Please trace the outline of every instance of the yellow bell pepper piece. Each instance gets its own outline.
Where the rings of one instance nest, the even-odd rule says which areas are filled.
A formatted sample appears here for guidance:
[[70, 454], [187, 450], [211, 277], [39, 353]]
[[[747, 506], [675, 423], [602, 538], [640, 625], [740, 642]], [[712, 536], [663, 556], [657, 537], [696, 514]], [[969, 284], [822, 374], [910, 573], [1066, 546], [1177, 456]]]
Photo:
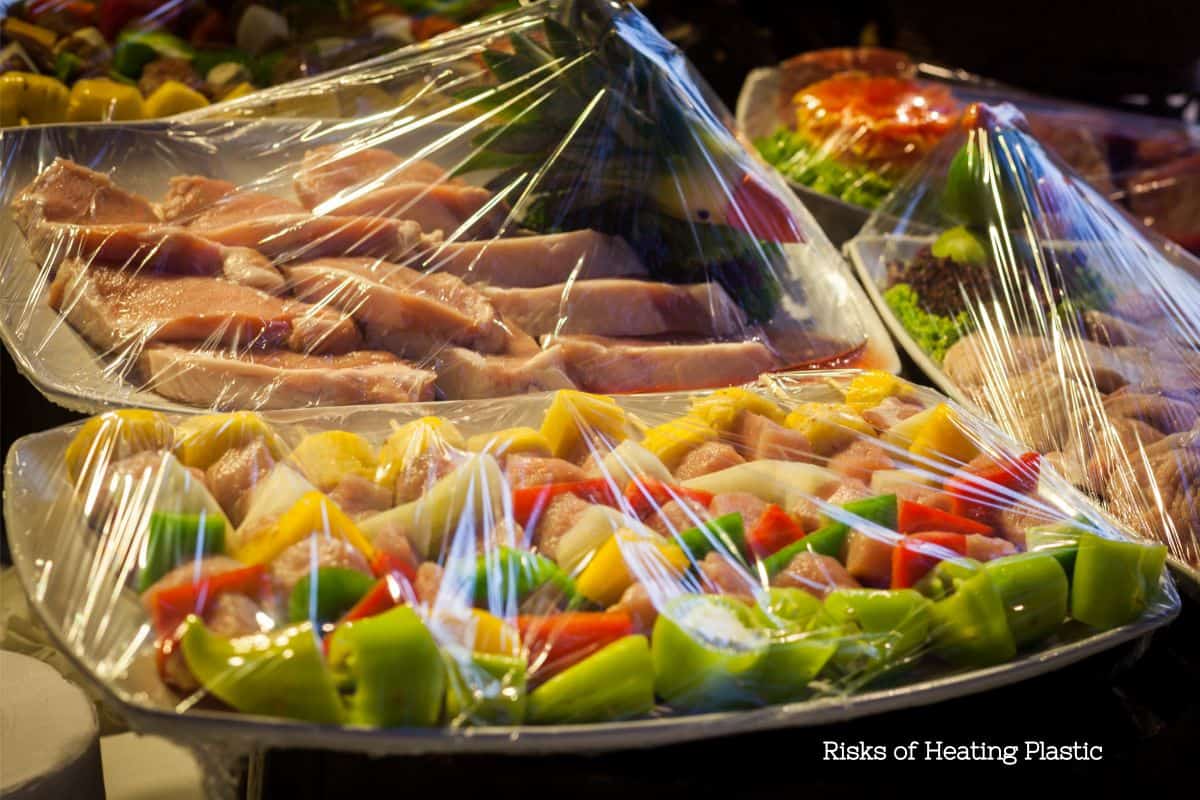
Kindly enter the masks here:
[[369, 443], [361, 435], [339, 430], [333, 430], [307, 435], [292, 451], [291, 457], [303, 473], [319, 490], [329, 492], [348, 474], [354, 474], [369, 480], [374, 478], [376, 471], [376, 460]]
[[78, 80], [71, 89], [67, 110], [67, 121], [121, 121], [145, 119], [145, 112], [143, 98], [136, 87], [105, 78]]
[[207, 98], [203, 95], [179, 81], [169, 80], [160, 85], [145, 101], [144, 112], [147, 118], [167, 117], [205, 107], [209, 104]]
[[829, 455], [864, 436], [874, 437], [876, 431], [854, 408], [848, 405], [829, 403], [810, 402], [801, 404], [786, 417], [784, 425], [802, 432], [809, 441], [814, 451], [820, 455]]
[[282, 456], [285, 449], [280, 438], [257, 413], [245, 411], [238, 412], [211, 414], [190, 418], [179, 426], [175, 450], [176, 457], [186, 466], [207, 469], [229, 449], [243, 446], [257, 440], [263, 440], [276, 460]]
[[24, 123], [39, 124], [61, 122], [66, 119], [69, 91], [64, 84], [52, 77], [20, 72], [11, 72], [0, 75], [0, 126], [16, 126]]
[[131, 409], [110, 412], [91, 418], [82, 426], [66, 449], [64, 460], [68, 473], [73, 481], [97, 467], [104, 467], [116, 460], [142, 451], [170, 448], [176, 432], [161, 413], [145, 410]]
[[513, 656], [520, 656], [521, 646], [519, 633], [517, 629], [500, 618], [479, 609], [471, 609], [474, 620], [474, 638], [472, 650], [479, 653]]
[[577, 591], [591, 602], [607, 607], [618, 602], [622, 594], [635, 580], [622, 549], [622, 544], [630, 550], [630, 556], [643, 572], [651, 559], [659, 561], [659, 570], [663, 562], [675, 571], [682, 573], [691, 564], [688, 556], [675, 542], [653, 539], [626, 529], [620, 529], [601, 546], [576, 580]]
[[466, 445], [465, 439], [454, 424], [438, 417], [427, 416], [405, 424], [396, 429], [388, 438], [380, 449], [375, 479], [382, 485], [391, 486], [407, 464], [430, 450], [442, 451], [450, 448], [465, 449]]
[[903, 382], [894, 375], [880, 370], [872, 370], [855, 377], [849, 384], [845, 393], [845, 403], [860, 413], [865, 410], [876, 406], [887, 397], [900, 394], [904, 387]]
[[554, 456], [568, 459], [581, 455], [585, 439], [603, 438], [613, 445], [628, 438], [630, 425], [625, 411], [610, 397], [573, 390], [561, 390], [556, 392], [546, 412], [540, 430], [547, 441]]
[[949, 405], [942, 403], [935, 407], [929, 419], [915, 436], [909, 450], [913, 455], [943, 462], [955, 466], [964, 464], [979, 455], [980, 450], [969, 434], [965, 431], [955, 411]]
[[241, 82], [233, 87], [219, 98], [221, 102], [233, 100], [243, 97], [257, 90], [250, 82]]
[[783, 421], [786, 415], [774, 402], [754, 392], [738, 387], [731, 387], [716, 391], [707, 396], [693, 401], [690, 415], [702, 420], [719, 432], [724, 432], [733, 428], [743, 412], [747, 411], [764, 416], [778, 423]]
[[488, 452], [498, 456], [519, 453], [546, 456], [551, 455], [550, 445], [545, 436], [538, 430], [528, 427], [515, 427], [495, 432], [479, 434], [471, 437], [467, 440], [466, 449], [475, 452]]
[[690, 415], [675, 419], [647, 430], [641, 445], [657, 457], [669, 469], [674, 470], [683, 456], [699, 445], [718, 438], [718, 431], [702, 419]]
[[232, 554], [237, 560], [252, 565], [271, 561], [287, 548], [315, 534], [337, 536], [359, 551], [370, 562], [374, 557], [376, 549], [353, 522], [335, 503], [322, 493], [313, 491], [306, 494], [271, 526], [258, 535], [234, 548]]

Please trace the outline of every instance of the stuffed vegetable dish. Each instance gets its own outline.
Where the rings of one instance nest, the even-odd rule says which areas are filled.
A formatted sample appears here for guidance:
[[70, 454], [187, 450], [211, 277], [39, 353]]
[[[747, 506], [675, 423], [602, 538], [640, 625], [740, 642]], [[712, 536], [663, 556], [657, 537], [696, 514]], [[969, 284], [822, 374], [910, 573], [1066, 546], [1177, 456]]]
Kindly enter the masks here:
[[[177, 418], [139, 410], [110, 412], [56, 435], [55, 463], [35, 463], [15, 447], [19, 487], [10, 489], [9, 526], [71, 530], [70, 547], [84, 547], [74, 566], [66, 565], [67, 543], [38, 557], [27, 585], [55, 586], [75, 644], [104, 640], [107, 675], [123, 674], [138, 657], [151, 660], [177, 711], [205, 709], [368, 727], [523, 725], [599, 722], [837, 697], [1021, 659], [1025, 655], [1168, 612], [1177, 601], [1164, 571], [1165, 547], [1127, 541], [1053, 474], [1038, 452], [1019, 450], [948, 402], [881, 372], [842, 372], [706, 393], [625, 402], [569, 389], [519, 404], [397, 421], [385, 409], [353, 412], [344, 427], [333, 416], [316, 425], [281, 423], [247, 412]], [[12, 506], [57, 493], [49, 512], [34, 519]], [[120, 629], [138, 630], [134, 642], [111, 639]], [[19, 563], [30, 531], [15, 533]]]

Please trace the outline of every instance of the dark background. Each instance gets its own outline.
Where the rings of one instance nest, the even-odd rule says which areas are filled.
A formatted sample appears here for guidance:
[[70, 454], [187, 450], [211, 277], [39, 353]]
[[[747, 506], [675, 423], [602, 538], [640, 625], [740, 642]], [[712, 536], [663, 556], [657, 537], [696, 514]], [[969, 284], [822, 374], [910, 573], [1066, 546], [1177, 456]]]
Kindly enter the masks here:
[[[378, 787], [452, 797], [466, 794], [556, 796], [752, 797], [820, 793], [855, 796], [864, 788], [969, 795], [1011, 785], [1037, 792], [1068, 785], [1100, 798], [1193, 784], [1194, 760], [1200, 753], [1200, 608], [1187, 598], [1183, 614], [1173, 626], [1149, 639], [1044, 677], [975, 697], [814, 730], [790, 730], [605, 756], [516, 759], [499, 757], [431, 757], [381, 760], [300, 752], [273, 753], [265, 763], [266, 798], [366, 796]], [[643, 10], [688, 56], [730, 108], [747, 72], [809, 49], [870, 43], [898, 47], [918, 56], [1046, 94], [1175, 118], [1200, 114], [1200, 3], [1148, 0], [1110, 10], [1104, 5], [1056, 2], [843, 2], [823, 3], [650, 0]], [[916, 739], [1013, 744], [1036, 738], [1057, 744], [1088, 741], [1106, 749], [1102, 763], [1000, 765], [827, 763], [821, 760], [825, 739], [893, 746]], [[43, 400], [4, 354], [0, 372], [0, 441], [4, 453], [18, 436], [64, 423], [76, 416]]]

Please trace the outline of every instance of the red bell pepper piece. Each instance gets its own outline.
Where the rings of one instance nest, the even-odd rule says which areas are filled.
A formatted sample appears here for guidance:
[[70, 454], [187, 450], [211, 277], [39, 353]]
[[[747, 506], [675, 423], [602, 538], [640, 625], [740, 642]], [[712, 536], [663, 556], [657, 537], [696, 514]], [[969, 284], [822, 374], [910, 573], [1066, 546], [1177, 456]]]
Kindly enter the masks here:
[[[106, 40], [112, 42], [127, 24], [154, 11], [162, 4], [160, 0], [102, 0], [97, 10], [97, 25]], [[170, 16], [176, 16], [179, 11], [173, 11]]]
[[614, 505], [613, 488], [606, 478], [597, 478], [582, 481], [550, 484], [516, 488], [512, 494], [514, 519], [522, 525], [527, 526], [531, 521], [535, 524], [542, 511], [554, 497], [568, 493], [575, 494], [587, 502]]
[[406, 596], [412, 596], [411, 583], [407, 584], [407, 590], [402, 575], [392, 574], [386, 574], [377, 581], [372, 587], [345, 615], [338, 624], [349, 622], [379, 614], [406, 601]]
[[416, 582], [416, 568], [412, 563], [393, 554], [382, 550], [377, 550], [370, 563], [372, 574], [380, 578], [397, 573], [410, 583]]
[[804, 537], [805, 533], [796, 521], [783, 508], [771, 503], [761, 515], [758, 521], [748, 535], [747, 544], [758, 558], [765, 558], [792, 543]]
[[517, 626], [528, 654], [530, 675], [540, 681], [544, 681], [613, 642], [635, 632], [632, 617], [626, 612], [566, 612], [547, 616], [521, 615], [517, 617]]
[[412, 20], [412, 35], [416, 41], [422, 42], [441, 34], [458, 28], [458, 24], [449, 18], [432, 14]]
[[903, 534], [911, 534], [929, 531], [941, 531], [965, 534], [991, 535], [995, 532], [992, 527], [981, 522], [918, 503], [901, 499], [898, 509], [898, 531]]
[[269, 580], [264, 565], [259, 564], [208, 576], [196, 582], [165, 588], [154, 593], [150, 600], [152, 618], [159, 633], [170, 637], [190, 613], [203, 617], [217, 596], [226, 592], [242, 593], [256, 598], [270, 589]]
[[1041, 455], [1036, 452], [1028, 452], [1014, 459], [1006, 458], [978, 468], [964, 469], [947, 481], [945, 490], [951, 499], [951, 513], [986, 523], [992, 523], [999, 513], [1036, 489], [1040, 475]]
[[965, 534], [952, 532], [930, 531], [907, 536], [893, 549], [891, 590], [912, 587], [940, 561], [950, 557], [954, 554], [966, 555], [967, 542]]
[[665, 483], [652, 478], [641, 478], [630, 483], [625, 492], [624, 498], [635, 516], [639, 518], [658, 510], [673, 500], [692, 499], [706, 506], [710, 504], [714, 495], [708, 492]]

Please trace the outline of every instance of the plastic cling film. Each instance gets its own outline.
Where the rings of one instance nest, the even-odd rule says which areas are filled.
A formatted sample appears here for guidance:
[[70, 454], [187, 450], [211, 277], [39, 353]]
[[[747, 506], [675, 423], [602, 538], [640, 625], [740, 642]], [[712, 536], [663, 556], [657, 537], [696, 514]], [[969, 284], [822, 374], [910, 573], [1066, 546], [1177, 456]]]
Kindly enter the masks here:
[[967, 113], [961, 130], [943, 143], [847, 248], [909, 349], [945, 389], [985, 410], [1008, 432], [1048, 456], [1068, 478], [1140, 535], [1167, 544], [1172, 554], [1193, 566], [1200, 564], [1200, 274], [1199, 262], [1134, 222], [1045, 149], [1013, 106], [975, 106]]
[[[584, 15], [567, 28], [556, 5], [538, 4], [346, 73], [245, 97], [226, 109], [169, 122], [113, 127], [43, 127], [5, 133], [1, 330], [22, 369], [55, 399], [86, 410], [117, 403], [180, 409], [263, 409], [484, 398], [567, 388], [618, 395], [738, 385], [766, 372], [854, 365], [898, 370], [898, 360], [873, 310], [807, 211], [740, 144], [681, 58], [633, 8], [583, 3]], [[357, 96], [369, 87], [392, 98], [380, 111], [337, 120], [337, 110], [305, 109], [298, 104]]]
[[[424, 730], [467, 742], [477, 729], [509, 731], [511, 743], [542, 728], [589, 730], [593, 723], [631, 723], [786, 704], [797, 710], [831, 701], [852, 705], [878, 688], [913, 690], [979, 668], [1050, 659], [1076, 645], [1164, 623], [1178, 608], [1162, 545], [1134, 542], [1055, 473], [1050, 463], [948, 400], [881, 372], [841, 371], [788, 376], [716, 392], [616, 399], [569, 390], [496, 402], [238, 415], [171, 416], [122, 410], [21, 440], [8, 456], [6, 521], [22, 583], [55, 639], [143, 726], [199, 744], [188, 721], [218, 724], [227, 748], [246, 740], [298, 743], [315, 730], [330, 742], [345, 728]], [[661, 443], [673, 430], [684, 440], [666, 464]], [[371, 735], [338, 745], [371, 750]]]

